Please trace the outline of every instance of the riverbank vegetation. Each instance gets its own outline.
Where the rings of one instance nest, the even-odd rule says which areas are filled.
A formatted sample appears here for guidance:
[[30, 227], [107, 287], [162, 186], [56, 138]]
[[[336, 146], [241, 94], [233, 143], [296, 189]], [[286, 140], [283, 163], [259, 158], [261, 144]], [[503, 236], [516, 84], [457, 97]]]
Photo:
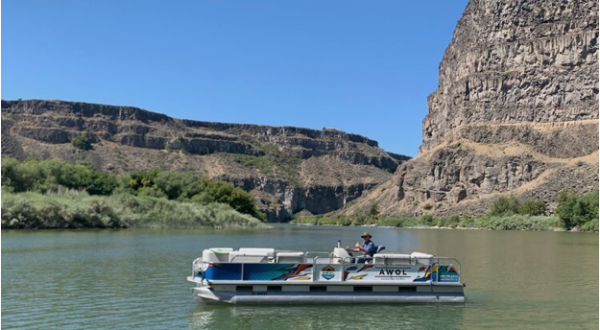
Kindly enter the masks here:
[[292, 220], [292, 223], [310, 225], [330, 225], [353, 226], [372, 226], [403, 227], [408, 228], [431, 227], [474, 229], [509, 230], [553, 230], [562, 226], [559, 218], [554, 216], [525, 216], [521, 215], [503, 216], [461, 216], [455, 215], [438, 217], [430, 215], [424, 215], [420, 217], [366, 216], [355, 216], [351, 217], [339, 216], [319, 216], [321, 215]]
[[94, 170], [91, 166], [83, 164], [71, 164], [56, 160], [29, 160], [21, 162], [12, 158], [2, 157], [2, 228], [106, 228], [141, 227], [202, 226], [217, 227], [254, 227], [263, 225], [264, 215], [259, 212], [251, 195], [227, 182], [215, 182], [186, 173], [163, 171], [158, 169], [137, 171], [121, 177]]
[[596, 190], [592, 192], [584, 195], [571, 194], [563, 191], [560, 195], [558, 201], [558, 206], [556, 210], [556, 213], [567, 228], [571, 228], [578, 227], [582, 230], [587, 231], [599, 231], [599, 191]]
[[501, 230], [561, 230], [598, 231], [598, 190], [580, 196], [564, 192], [560, 195], [554, 215], [544, 215], [547, 211], [545, 202], [537, 200], [526, 200], [522, 202], [513, 196], [499, 198], [496, 202], [492, 203], [487, 214], [476, 216], [460, 215], [436, 216], [426, 214], [419, 217], [402, 217], [384, 216], [378, 214], [376, 205], [371, 207], [368, 214], [359, 214], [352, 217], [319, 215], [294, 219], [291, 223], [310, 225], [370, 226], [407, 227], [432, 227]]

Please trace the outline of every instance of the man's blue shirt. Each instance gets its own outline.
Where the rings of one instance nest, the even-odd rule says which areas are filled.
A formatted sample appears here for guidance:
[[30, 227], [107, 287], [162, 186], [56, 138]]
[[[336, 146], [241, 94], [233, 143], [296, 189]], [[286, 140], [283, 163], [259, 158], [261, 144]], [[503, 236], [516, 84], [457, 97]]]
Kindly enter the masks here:
[[361, 247], [367, 249], [368, 251], [364, 254], [371, 257], [375, 254], [376, 250], [376, 248], [375, 244], [371, 241], [367, 242], [363, 242], [361, 245]]

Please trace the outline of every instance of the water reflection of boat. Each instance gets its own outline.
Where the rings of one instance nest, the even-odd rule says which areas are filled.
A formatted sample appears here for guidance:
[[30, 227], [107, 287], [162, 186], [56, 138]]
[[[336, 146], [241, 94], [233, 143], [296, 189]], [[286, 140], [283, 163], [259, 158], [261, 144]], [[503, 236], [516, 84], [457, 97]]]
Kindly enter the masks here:
[[321, 256], [303, 252], [278, 251], [268, 248], [241, 248], [237, 250], [230, 248], [212, 248], [204, 250], [202, 256], [193, 262], [193, 274], [187, 280], [196, 283], [193, 293], [195, 300], [210, 303], [217, 302], [235, 304], [270, 304], [371, 303], [399, 303], [464, 302], [464, 286], [460, 277], [460, 265], [456, 259], [415, 252], [410, 254], [392, 253], [377, 253], [372, 258], [354, 257], [341, 247], [338, 241], [338, 245], [329, 256]]

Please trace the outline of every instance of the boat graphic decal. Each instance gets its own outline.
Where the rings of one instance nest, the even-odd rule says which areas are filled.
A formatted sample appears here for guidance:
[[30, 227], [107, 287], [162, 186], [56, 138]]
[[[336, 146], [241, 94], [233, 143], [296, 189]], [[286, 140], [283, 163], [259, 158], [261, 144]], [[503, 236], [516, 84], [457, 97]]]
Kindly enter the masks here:
[[362, 274], [364, 275], [359, 275], [350, 277], [349, 280], [362, 280], [365, 276], [366, 278], [367, 274]]
[[289, 278], [288, 280], [292, 281], [297, 280], [301, 281], [305, 280], [309, 280], [312, 279], [308, 276], [301, 276], [297, 277]]
[[335, 277], [335, 268], [330, 265], [326, 265], [328, 266], [323, 267], [321, 271], [321, 276], [327, 280], [329, 280]]
[[425, 271], [423, 276], [418, 277], [412, 281], [414, 282], [426, 282], [431, 280], [441, 282], [459, 282], [459, 275], [455, 268], [451, 266], [440, 266], [436, 264], [434, 266], [428, 266], [425, 270], [425, 267], [420, 267], [419, 272]]
[[300, 264], [293, 267], [289, 267], [287, 270], [291, 273], [281, 275], [275, 278], [274, 278], [270, 280], [280, 281], [284, 281], [292, 279], [299, 280], [301, 280], [301, 278], [306, 280], [310, 280], [310, 276], [306, 276], [309, 274], [307, 273], [302, 273], [302, 272], [312, 267], [312, 265], [306, 264]]
[[[358, 267], [357, 266], [353, 266], [346, 268], [346, 269], [343, 273], [343, 280], [345, 280], [347, 279], [349, 274], [354, 272], [359, 273], [362, 271], [373, 267], [373, 265], [368, 265], [366, 264], [361, 267], [361, 268], [357, 270]], [[363, 278], [367, 275], [365, 275], [360, 278], [361, 279]], [[353, 276], [356, 277], [358, 276]], [[352, 279], [354, 278], [349, 278]]]
[[307, 277], [309, 281], [311, 278], [311, 264], [244, 264], [242, 272], [242, 264], [210, 264], [204, 274], [206, 280], [242, 280], [265, 281], [284, 281], [295, 278]]
[[373, 267], [373, 265], [369, 265], [365, 264], [364, 266], [360, 268], [357, 272], [361, 272], [362, 271]]

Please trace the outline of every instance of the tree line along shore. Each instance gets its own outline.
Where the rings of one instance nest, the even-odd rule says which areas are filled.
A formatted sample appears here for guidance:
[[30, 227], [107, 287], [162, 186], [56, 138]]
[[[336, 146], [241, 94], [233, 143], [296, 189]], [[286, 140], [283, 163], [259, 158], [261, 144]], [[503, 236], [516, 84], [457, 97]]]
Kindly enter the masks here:
[[[166, 171], [157, 169], [137, 171], [121, 176], [95, 170], [92, 166], [85, 164], [72, 164], [58, 160], [29, 160], [21, 161], [8, 157], [2, 157], [2, 196], [1, 223], [3, 229], [82, 228], [173, 227], [265, 227], [265, 216], [258, 210], [254, 198], [248, 193], [227, 182], [213, 181], [195, 176], [191, 173]], [[585, 195], [579, 195], [562, 192], [559, 197], [557, 207], [551, 216], [545, 215], [548, 211], [544, 202], [537, 200], [519, 201], [515, 196], [503, 197], [492, 203], [487, 214], [478, 216], [454, 215], [437, 217], [429, 214], [418, 217], [398, 217], [381, 215], [374, 203], [367, 213], [352, 216], [320, 215], [296, 218], [291, 222], [296, 224], [315, 225], [464, 228], [506, 230], [561, 230], [598, 231], [598, 189]]]
[[599, 190], [582, 195], [573, 194], [563, 191], [558, 198], [558, 206], [553, 211], [553, 215], [545, 215], [548, 211], [545, 202], [538, 200], [526, 200], [522, 202], [514, 196], [502, 197], [491, 204], [487, 214], [475, 216], [463, 215], [434, 216], [430, 214], [426, 214], [419, 217], [399, 217], [380, 215], [377, 209], [377, 205], [373, 204], [366, 214], [360, 214], [349, 217], [345, 216], [332, 216], [324, 215], [310, 216], [294, 219], [292, 223], [308, 225], [372, 226], [405, 227], [425, 227], [498, 230], [563, 230], [593, 232], [599, 232]]
[[80, 228], [173, 227], [264, 227], [264, 216], [258, 209], [252, 195], [226, 182], [212, 181], [186, 173], [173, 172], [156, 169], [137, 171], [121, 176], [94, 170], [92, 166], [84, 164], [72, 164], [57, 160], [31, 160], [19, 161], [13, 158], [2, 157], [2, 199], [1, 224], [3, 229]]

